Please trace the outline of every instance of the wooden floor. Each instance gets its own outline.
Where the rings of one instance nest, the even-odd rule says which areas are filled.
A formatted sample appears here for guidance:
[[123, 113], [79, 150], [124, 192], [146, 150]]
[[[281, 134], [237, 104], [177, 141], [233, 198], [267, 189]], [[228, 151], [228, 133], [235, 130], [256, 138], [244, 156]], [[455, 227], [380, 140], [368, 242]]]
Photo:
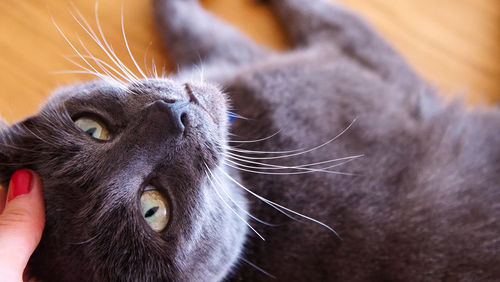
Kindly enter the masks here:
[[[500, 102], [500, 0], [341, 0], [362, 14], [378, 28], [415, 67], [427, 79], [441, 89], [446, 96], [463, 95], [471, 104]], [[72, 17], [70, 11], [75, 12], [68, 0], [21, 1], [17, 0], [1, 0], [0, 5], [0, 115], [10, 122], [14, 122], [36, 111], [53, 89], [78, 80], [85, 80], [91, 77], [80, 74], [63, 74], [55, 72], [79, 69], [62, 57], [75, 55], [53, 24], [51, 17], [78, 48], [83, 50], [79, 42], [79, 36], [95, 56], [105, 58], [102, 54]], [[106, 0], [99, 3], [99, 19], [110, 44], [127, 65], [133, 66], [124, 46], [120, 26], [120, 8], [123, 4], [126, 34], [134, 55], [142, 64], [145, 54], [149, 70], [153, 58], [158, 66], [166, 65], [167, 69], [171, 69], [151, 17], [150, 1], [126, 0]], [[258, 42], [279, 49], [286, 49], [288, 45], [279, 24], [267, 6], [252, 0], [205, 0], [204, 4], [207, 8], [238, 27]], [[95, 0], [71, 0], [91, 24], [95, 26], [94, 11]]]

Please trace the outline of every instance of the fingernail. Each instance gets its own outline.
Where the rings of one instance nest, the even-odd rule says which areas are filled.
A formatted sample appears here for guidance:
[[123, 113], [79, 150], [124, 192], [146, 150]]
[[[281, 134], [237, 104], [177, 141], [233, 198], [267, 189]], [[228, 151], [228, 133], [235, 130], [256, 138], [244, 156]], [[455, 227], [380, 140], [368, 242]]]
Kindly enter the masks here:
[[23, 169], [21, 170], [17, 170], [12, 176], [10, 181], [7, 200], [10, 201], [18, 196], [29, 193], [31, 189], [31, 187], [32, 175], [30, 171]]

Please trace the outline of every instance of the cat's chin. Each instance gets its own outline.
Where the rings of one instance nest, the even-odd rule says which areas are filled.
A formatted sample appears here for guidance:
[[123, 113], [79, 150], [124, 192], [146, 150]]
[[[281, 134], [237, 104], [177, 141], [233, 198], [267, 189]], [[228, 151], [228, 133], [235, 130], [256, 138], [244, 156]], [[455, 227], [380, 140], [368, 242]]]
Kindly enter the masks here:
[[233, 177], [228, 170], [221, 166], [217, 166], [211, 169], [207, 168], [200, 195], [200, 204], [192, 216], [196, 218], [196, 225], [189, 234], [182, 236], [178, 245], [177, 255], [174, 261], [183, 261], [183, 270], [178, 278], [182, 281], [222, 281], [236, 265], [242, 255], [244, 243], [246, 239], [247, 231], [246, 221], [249, 221], [246, 215], [242, 210], [248, 210], [248, 203], [241, 190], [232, 181], [229, 177]]

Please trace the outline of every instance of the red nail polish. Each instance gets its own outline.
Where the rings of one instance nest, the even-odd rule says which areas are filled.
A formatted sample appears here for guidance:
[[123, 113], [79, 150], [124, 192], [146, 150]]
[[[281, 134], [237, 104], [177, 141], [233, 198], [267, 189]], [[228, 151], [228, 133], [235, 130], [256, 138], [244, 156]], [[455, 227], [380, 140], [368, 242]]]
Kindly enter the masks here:
[[7, 200], [10, 201], [16, 197], [20, 195], [26, 194], [30, 192], [31, 188], [32, 175], [30, 171], [23, 169], [15, 172], [12, 176], [10, 181]]

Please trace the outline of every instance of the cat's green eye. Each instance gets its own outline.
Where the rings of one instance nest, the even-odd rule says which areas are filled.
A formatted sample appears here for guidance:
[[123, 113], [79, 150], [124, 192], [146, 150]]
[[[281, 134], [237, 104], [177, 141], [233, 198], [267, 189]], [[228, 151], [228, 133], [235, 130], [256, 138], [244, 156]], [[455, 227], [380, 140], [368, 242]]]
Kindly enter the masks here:
[[165, 198], [161, 193], [155, 190], [148, 190], [143, 192], [140, 199], [141, 209], [142, 214], [144, 218], [148, 224], [154, 231], [159, 232], [163, 230], [166, 226], [169, 220], [170, 215], [169, 213], [167, 200]]
[[88, 117], [84, 117], [80, 118], [75, 121], [75, 125], [87, 134], [92, 137], [99, 140], [108, 140], [110, 139], [110, 135], [108, 129], [102, 123], [95, 119]]

